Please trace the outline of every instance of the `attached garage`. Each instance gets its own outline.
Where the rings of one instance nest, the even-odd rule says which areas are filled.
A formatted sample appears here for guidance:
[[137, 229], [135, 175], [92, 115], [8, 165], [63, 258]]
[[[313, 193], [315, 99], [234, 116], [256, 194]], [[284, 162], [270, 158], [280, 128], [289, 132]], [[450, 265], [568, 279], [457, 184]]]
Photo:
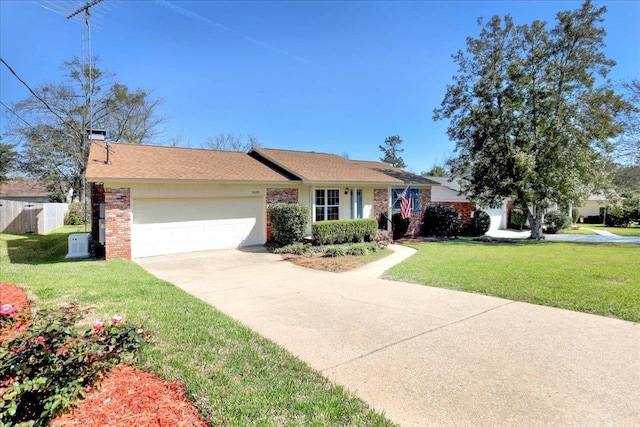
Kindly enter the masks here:
[[266, 240], [265, 229], [265, 206], [263, 197], [219, 197], [215, 198], [182, 198], [158, 199], [132, 198], [132, 209], [131, 250], [133, 258], [216, 249], [220, 249], [263, 244]]

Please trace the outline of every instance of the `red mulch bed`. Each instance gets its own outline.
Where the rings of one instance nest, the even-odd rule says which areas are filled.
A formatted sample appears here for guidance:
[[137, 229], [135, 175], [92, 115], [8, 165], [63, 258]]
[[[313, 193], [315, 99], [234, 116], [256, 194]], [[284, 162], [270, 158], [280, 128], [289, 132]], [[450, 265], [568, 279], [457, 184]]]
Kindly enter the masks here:
[[[51, 424], [59, 426], [103, 426], [107, 427], [128, 425], [145, 426], [187, 426], [204, 427], [208, 425], [195, 408], [186, 398], [184, 388], [181, 384], [166, 382], [154, 375], [126, 365], [119, 365], [104, 377], [98, 386], [87, 390], [87, 398], [79, 402], [77, 407], [72, 412], [52, 420]], [[27, 315], [31, 303], [22, 289], [16, 285], [0, 283], [0, 304], [11, 304], [19, 310], [11, 314], [16, 321], [0, 331], [0, 341], [8, 340], [28, 326], [28, 322], [17, 320]]]

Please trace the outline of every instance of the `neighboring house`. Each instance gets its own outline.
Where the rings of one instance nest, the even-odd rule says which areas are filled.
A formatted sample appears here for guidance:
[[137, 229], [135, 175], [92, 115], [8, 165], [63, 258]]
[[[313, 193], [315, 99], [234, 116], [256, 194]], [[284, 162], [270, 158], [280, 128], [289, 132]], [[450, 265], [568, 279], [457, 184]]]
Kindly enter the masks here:
[[410, 230], [416, 232], [421, 224], [423, 206], [429, 202], [433, 181], [377, 162], [352, 161], [333, 154], [254, 148], [248, 153], [125, 144], [110, 144], [109, 156], [103, 144], [92, 144], [86, 178], [91, 183], [92, 199], [92, 238], [105, 244], [106, 259], [140, 257], [263, 244], [271, 237], [270, 220], [267, 213], [270, 205], [277, 202], [300, 203], [310, 206], [311, 222], [338, 219], [363, 218], [378, 218], [392, 211], [393, 197], [410, 185], [416, 197]]
[[0, 183], [0, 199], [11, 200], [16, 201], [38, 203], [45, 203], [49, 202], [49, 192], [46, 186], [41, 182], [34, 180], [27, 180], [18, 179], [14, 180], [8, 180]]
[[[431, 197], [431, 201], [451, 206], [461, 214], [461, 221], [464, 222], [470, 220], [473, 210], [476, 209], [476, 203], [469, 200], [466, 195], [462, 193], [462, 191], [459, 178], [455, 179], [444, 177], [437, 177], [429, 176], [428, 179], [435, 182], [440, 185], [432, 187]], [[490, 230], [495, 230], [507, 228], [507, 203], [505, 200], [499, 208], [479, 207], [477, 208], [488, 213], [491, 218]]]
[[583, 206], [577, 208], [579, 215], [583, 217], [596, 216], [600, 216], [600, 208], [609, 205], [609, 201], [607, 197], [603, 191], [599, 193], [590, 195], [585, 202]]

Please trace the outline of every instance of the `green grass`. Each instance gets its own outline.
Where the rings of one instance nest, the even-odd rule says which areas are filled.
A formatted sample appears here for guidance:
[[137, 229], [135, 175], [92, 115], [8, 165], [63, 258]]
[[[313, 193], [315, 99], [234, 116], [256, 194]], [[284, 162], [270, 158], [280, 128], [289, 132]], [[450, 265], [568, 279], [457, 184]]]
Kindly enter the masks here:
[[599, 224], [580, 224], [579, 227], [582, 228], [588, 228], [606, 231], [610, 232], [619, 236], [640, 237], [640, 226], [635, 225], [628, 227], [609, 227]]
[[560, 234], [568, 234], [587, 235], [597, 235], [597, 233], [593, 231], [589, 230], [585, 228], [580, 228], [576, 229], [565, 229], [560, 232]]
[[124, 315], [127, 320], [141, 323], [153, 333], [151, 344], [144, 348], [136, 364], [169, 380], [178, 380], [185, 384], [189, 396], [211, 425], [280, 425], [305, 426], [344, 425], [385, 426], [393, 424], [342, 388], [332, 384], [288, 352], [205, 303], [170, 284], [156, 278], [131, 261], [64, 260], [69, 232], [79, 230], [66, 228], [45, 236], [0, 234], [0, 281], [22, 285], [36, 301], [37, 307], [54, 306], [77, 300], [84, 308], [91, 308], [93, 319], [105, 318], [114, 314]]
[[514, 300], [615, 317], [636, 322], [640, 322], [640, 244], [590, 244], [551, 242], [485, 243], [461, 239], [456, 241], [414, 244], [419, 253], [384, 273], [386, 278], [445, 288], [486, 294]]

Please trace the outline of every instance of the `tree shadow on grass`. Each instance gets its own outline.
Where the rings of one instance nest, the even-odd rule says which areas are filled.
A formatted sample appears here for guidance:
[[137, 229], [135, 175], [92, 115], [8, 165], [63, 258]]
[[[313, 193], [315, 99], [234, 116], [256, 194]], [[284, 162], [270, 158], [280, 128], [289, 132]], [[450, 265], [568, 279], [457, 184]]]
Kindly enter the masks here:
[[69, 235], [74, 233], [69, 232], [67, 233], [52, 233], [45, 235], [32, 234], [18, 235], [8, 235], [11, 237], [6, 239], [8, 256], [11, 264], [25, 264], [34, 265], [83, 261], [87, 259], [64, 259], [68, 252], [68, 239]]

